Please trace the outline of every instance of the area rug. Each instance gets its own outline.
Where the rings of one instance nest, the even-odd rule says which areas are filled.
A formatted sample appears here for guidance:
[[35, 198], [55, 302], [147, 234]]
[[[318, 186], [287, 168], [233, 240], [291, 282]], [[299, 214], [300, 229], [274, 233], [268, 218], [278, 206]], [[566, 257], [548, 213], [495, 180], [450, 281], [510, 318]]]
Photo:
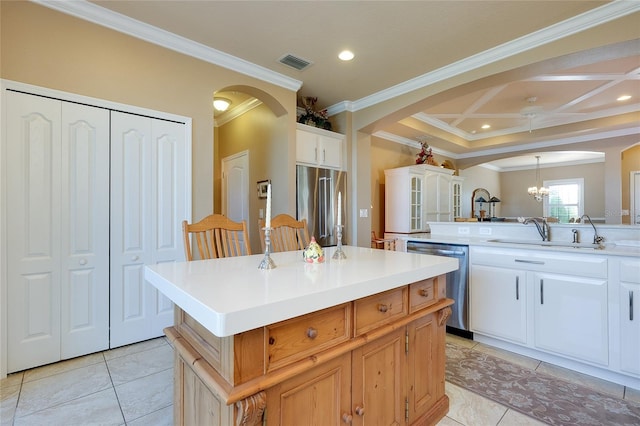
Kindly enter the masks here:
[[524, 368], [499, 358], [453, 344], [447, 343], [446, 381], [471, 391], [540, 421], [552, 425], [595, 425], [636, 426], [640, 425], [640, 404], [603, 394], [583, 386], [567, 382], [548, 375]]

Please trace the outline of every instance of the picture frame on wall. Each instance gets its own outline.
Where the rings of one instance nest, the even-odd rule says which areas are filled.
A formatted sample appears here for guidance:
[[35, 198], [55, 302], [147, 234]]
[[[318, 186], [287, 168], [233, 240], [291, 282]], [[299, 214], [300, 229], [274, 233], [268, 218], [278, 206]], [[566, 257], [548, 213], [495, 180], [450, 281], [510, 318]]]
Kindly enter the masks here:
[[258, 198], [262, 199], [266, 199], [267, 197], [267, 188], [270, 182], [270, 180], [263, 180], [257, 182], [257, 186]]

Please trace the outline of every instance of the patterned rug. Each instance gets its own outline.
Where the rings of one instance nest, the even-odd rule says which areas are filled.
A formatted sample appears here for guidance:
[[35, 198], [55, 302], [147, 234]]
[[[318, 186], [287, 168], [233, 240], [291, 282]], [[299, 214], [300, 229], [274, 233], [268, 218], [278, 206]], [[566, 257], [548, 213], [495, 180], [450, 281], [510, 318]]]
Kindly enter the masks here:
[[530, 370], [478, 351], [447, 343], [446, 380], [450, 382], [550, 425], [595, 425], [636, 426], [640, 425], [640, 404], [599, 393], [583, 386], [566, 382], [550, 376]]

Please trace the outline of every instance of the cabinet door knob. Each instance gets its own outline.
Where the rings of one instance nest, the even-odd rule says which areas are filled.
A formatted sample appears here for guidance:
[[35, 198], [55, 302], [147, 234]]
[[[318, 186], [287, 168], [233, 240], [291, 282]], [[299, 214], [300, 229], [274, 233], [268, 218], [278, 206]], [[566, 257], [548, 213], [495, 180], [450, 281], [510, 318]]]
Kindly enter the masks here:
[[359, 416], [363, 416], [365, 412], [364, 407], [358, 406], [355, 409], [355, 413]]
[[343, 422], [346, 423], [352, 423], [353, 417], [348, 413], [343, 413], [342, 418]]
[[80, 258], [79, 264], [81, 265], [85, 265], [87, 264], [87, 260], [83, 258], [81, 260]]
[[317, 329], [313, 328], [314, 327], [309, 327], [307, 330], [306, 334], [308, 338], [313, 339], [314, 339], [317, 337], [318, 333]]
[[388, 310], [388, 306], [385, 304], [379, 304], [378, 307], [379, 312], [384, 313], [386, 313]]
[[421, 296], [425, 297], [429, 297], [430, 295], [430, 291], [427, 289], [420, 289], [419, 294]]
[[133, 257], [132, 255], [132, 261], [137, 261], [139, 260], [139, 256], [138, 255], [134, 255]]

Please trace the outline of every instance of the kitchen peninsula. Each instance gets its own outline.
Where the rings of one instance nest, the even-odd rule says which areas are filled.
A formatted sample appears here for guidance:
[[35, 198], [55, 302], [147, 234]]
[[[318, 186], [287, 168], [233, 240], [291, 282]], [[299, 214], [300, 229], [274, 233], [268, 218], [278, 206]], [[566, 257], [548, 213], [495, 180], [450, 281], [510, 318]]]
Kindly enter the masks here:
[[175, 349], [174, 424], [250, 425], [261, 424], [264, 416], [268, 425], [321, 424], [436, 424], [448, 411], [449, 401], [444, 392], [445, 342], [445, 325], [453, 301], [445, 297], [445, 274], [459, 267], [456, 259], [346, 246], [346, 260], [331, 260], [334, 248], [325, 248], [325, 263], [305, 264], [300, 251], [271, 254], [277, 268], [270, 270], [257, 269], [263, 255], [258, 255], [201, 261], [160, 264], [146, 267], [145, 278], [176, 304], [175, 325], [165, 330]]

